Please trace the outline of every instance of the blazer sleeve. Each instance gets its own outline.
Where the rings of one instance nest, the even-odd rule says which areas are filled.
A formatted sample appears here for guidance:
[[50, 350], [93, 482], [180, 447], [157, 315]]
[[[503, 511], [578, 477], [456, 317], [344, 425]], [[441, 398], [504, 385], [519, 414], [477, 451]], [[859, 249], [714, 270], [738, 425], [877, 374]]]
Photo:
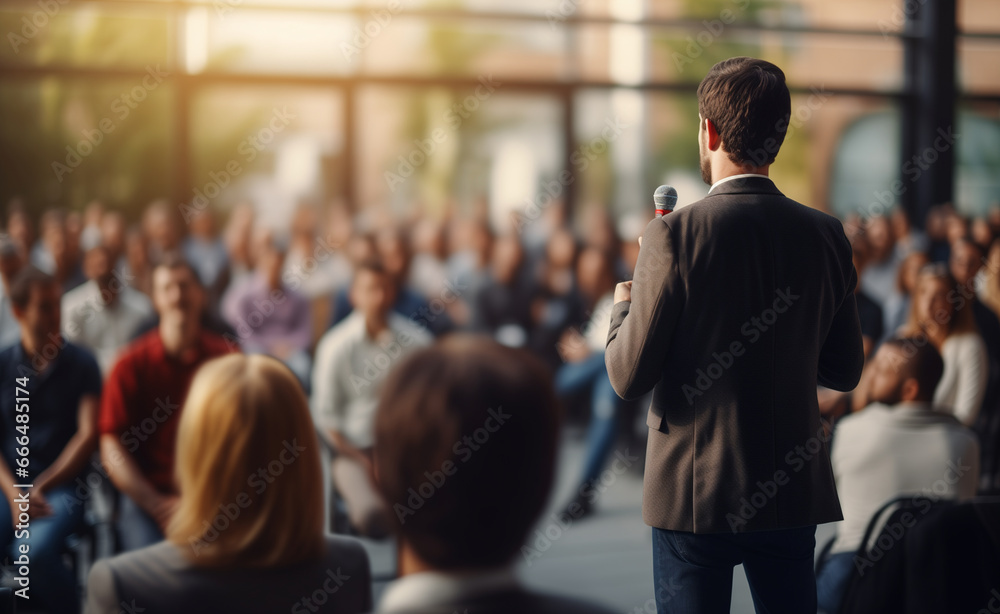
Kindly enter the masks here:
[[606, 344], [605, 361], [610, 381], [617, 394], [624, 399], [632, 399], [640, 397], [653, 388], [661, 377], [674, 330], [686, 300], [686, 291], [678, 264], [676, 249], [667, 224], [661, 217], [651, 221], [645, 228], [633, 278], [630, 302], [621, 301], [612, 306], [611, 323]]
[[[848, 251], [848, 261], [850, 268], [846, 290], [846, 295], [835, 314], [820, 351], [818, 366], [818, 384], [834, 390], [843, 391], [853, 390], [860, 380], [865, 361], [860, 322], [854, 291], [858, 282], [857, 272], [850, 260], [850, 251]], [[845, 236], [843, 240], [850, 248]]]

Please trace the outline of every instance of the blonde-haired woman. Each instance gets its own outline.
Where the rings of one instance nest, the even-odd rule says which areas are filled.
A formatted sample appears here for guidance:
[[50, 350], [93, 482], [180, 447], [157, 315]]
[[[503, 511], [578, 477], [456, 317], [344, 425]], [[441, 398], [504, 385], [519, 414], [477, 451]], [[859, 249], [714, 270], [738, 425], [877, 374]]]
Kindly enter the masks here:
[[86, 613], [119, 613], [123, 602], [147, 614], [230, 612], [368, 612], [372, 606], [368, 557], [359, 543], [346, 537], [324, 536], [321, 467], [317, 440], [304, 394], [293, 374], [278, 361], [268, 356], [233, 354], [207, 362], [194, 377], [180, 420], [175, 470], [181, 496], [179, 506], [167, 529], [165, 542], [96, 563], [89, 577]]
[[933, 402], [935, 406], [951, 412], [965, 425], [970, 426], [974, 423], [982, 405], [988, 377], [988, 356], [986, 347], [976, 326], [968, 289], [962, 289], [944, 265], [932, 264], [921, 269], [913, 293], [909, 318], [899, 336], [925, 338], [940, 352], [944, 362], [944, 372], [934, 394]]

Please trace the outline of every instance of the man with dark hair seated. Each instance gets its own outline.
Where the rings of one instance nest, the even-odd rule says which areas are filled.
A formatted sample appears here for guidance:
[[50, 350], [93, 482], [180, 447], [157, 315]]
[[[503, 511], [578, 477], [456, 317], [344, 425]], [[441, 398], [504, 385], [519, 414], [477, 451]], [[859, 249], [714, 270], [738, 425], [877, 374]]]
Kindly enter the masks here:
[[84, 522], [84, 502], [78, 495], [78, 480], [97, 445], [97, 419], [101, 390], [101, 376], [97, 361], [88, 350], [66, 341], [60, 334], [60, 285], [54, 277], [30, 265], [20, 271], [11, 283], [10, 297], [21, 332], [20, 341], [0, 350], [0, 483], [6, 504], [0, 502], [0, 559], [8, 555], [16, 566], [30, 569], [30, 582], [24, 594], [53, 614], [79, 611], [74, 574], [62, 559], [67, 540]]
[[823, 564], [817, 577], [818, 603], [821, 610], [832, 613], [839, 610], [846, 582], [855, 567], [854, 557], [871, 517], [884, 503], [901, 496], [915, 495], [963, 500], [975, 496], [979, 470], [979, 447], [975, 435], [951, 414], [935, 411], [930, 402], [944, 369], [941, 356], [925, 338], [893, 339], [884, 342], [875, 355], [870, 393], [874, 401], [862, 411], [843, 418], [837, 425], [832, 448], [832, 464], [844, 516], [828, 560]]
[[566, 612], [599, 614], [608, 610], [570, 599], [534, 593], [520, 586], [511, 567], [545, 504], [552, 486], [560, 418], [548, 368], [528, 352], [498, 345], [485, 337], [451, 336], [406, 358], [387, 378], [376, 414], [374, 462], [378, 487], [391, 511], [392, 523], [399, 540], [399, 572], [402, 577], [387, 588], [378, 611], [439, 613]]

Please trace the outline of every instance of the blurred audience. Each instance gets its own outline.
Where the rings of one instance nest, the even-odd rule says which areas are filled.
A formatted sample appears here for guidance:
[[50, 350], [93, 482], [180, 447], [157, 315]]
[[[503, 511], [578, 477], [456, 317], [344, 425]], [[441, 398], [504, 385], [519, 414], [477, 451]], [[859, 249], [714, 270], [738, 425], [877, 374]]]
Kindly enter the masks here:
[[[117, 532], [124, 550], [140, 549], [166, 537], [168, 542], [125, 558], [100, 564], [92, 581], [92, 611], [112, 611], [123, 587], [152, 595], [172, 594], [155, 603], [139, 604], [150, 612], [216, 601], [204, 596], [220, 577], [243, 587], [253, 580], [290, 586], [311, 577], [323, 555], [366, 567], [348, 545], [333, 545], [327, 555], [286, 552], [288, 565], [264, 562], [237, 542], [242, 530], [211, 540], [227, 553], [211, 565], [205, 555], [189, 559], [188, 539], [213, 519], [207, 508], [184, 513], [181, 491], [191, 492], [191, 510], [237, 495], [221, 484], [224, 471], [209, 471], [176, 455], [188, 387], [202, 363], [238, 349], [282, 362], [300, 381], [295, 395], [308, 394], [312, 420], [333, 453], [334, 529], [378, 537], [393, 530], [400, 537], [400, 570], [406, 577], [390, 587], [384, 605], [388, 610], [427, 604], [431, 611], [501, 595], [503, 604], [539, 604], [543, 611], [562, 601], [527, 594], [508, 574], [512, 555], [489, 536], [471, 535], [476, 525], [423, 526], [415, 518], [402, 525], [393, 504], [407, 502], [381, 496], [394, 493], [425, 470], [416, 464], [396, 470], [404, 457], [374, 447], [381, 434], [376, 416], [431, 411], [429, 402], [412, 395], [390, 409], [379, 394], [411, 394], [402, 380], [383, 381], [404, 362], [415, 377], [439, 364], [440, 382], [461, 392], [449, 365], [462, 355], [477, 366], [487, 355], [505, 361], [531, 355], [525, 364], [544, 365], [554, 373], [555, 395], [590, 422], [572, 491], [557, 517], [577, 520], [598, 512], [594, 488], [619, 437], [623, 404], [611, 387], [604, 364], [609, 305], [616, 282], [631, 278], [639, 249], [636, 239], [650, 218], [647, 212], [614, 217], [604, 206], [583, 207], [571, 222], [563, 202], [553, 201], [535, 219], [493, 219], [484, 201], [461, 215], [450, 205], [432, 214], [392, 215], [385, 209], [354, 211], [344, 201], [300, 203], [284, 228], [266, 227], [249, 201], [234, 205], [229, 211], [206, 211], [185, 221], [171, 201], [157, 200], [133, 217], [91, 200], [82, 210], [45, 209], [38, 218], [17, 200], [7, 203], [5, 234], [0, 234], [0, 351], [27, 357], [28, 340], [54, 319], [27, 308], [28, 330], [13, 297], [15, 280], [32, 263], [54, 278], [50, 286], [33, 282], [30, 301], [55, 291], [59, 370], [69, 355], [92, 352], [104, 375], [89, 375], [100, 403], [100, 451], [113, 485], [118, 489]], [[963, 217], [950, 203], [931, 208], [924, 221], [907, 215], [899, 206], [885, 215], [844, 220], [860, 281], [857, 298], [868, 364], [859, 387], [851, 393], [818, 390], [823, 414], [832, 418], [847, 525], [862, 526], [871, 507], [896, 494], [897, 486], [881, 472], [908, 457], [927, 437], [938, 450], [954, 433], [967, 432], [935, 412], [950, 413], [979, 437], [980, 493], [1000, 493], [1000, 205], [980, 217]], [[433, 412], [405, 423], [405, 432], [384, 431], [385, 437], [432, 464], [446, 461], [449, 441], [411, 439], [468, 427], [484, 410], [470, 397], [437, 403]], [[427, 521], [476, 508], [494, 496], [479, 484], [464, 486], [420, 511]], [[513, 469], [548, 462], [538, 450], [510, 452], [504, 443], [486, 456], [472, 454], [487, 472], [495, 461]], [[285, 368], [259, 356], [216, 372], [238, 378], [266, 372], [277, 389], [286, 384]], [[60, 406], [62, 437], [90, 438], [78, 401]], [[533, 490], [517, 521], [503, 530], [518, 534], [517, 548], [545, 496]], [[942, 362], [940, 381], [930, 384], [914, 365], [935, 350]], [[479, 340], [455, 340], [422, 352], [433, 338], [458, 329], [483, 334]], [[149, 564], [165, 571], [163, 587], [150, 587], [134, 566]], [[521, 381], [500, 364], [476, 371], [486, 381]], [[260, 562], [252, 573], [222, 560], [238, 551]], [[262, 451], [227, 450], [234, 463], [263, 462]], [[901, 360], [898, 337], [922, 340], [922, 350]], [[834, 559], [854, 548], [850, 529], [841, 530]], [[370, 595], [343, 588], [346, 612]], [[247, 515], [247, 523], [271, 521], [271, 509]], [[214, 444], [242, 441], [240, 432], [216, 436]], [[427, 594], [443, 589], [453, 596], [447, 604]], [[428, 364], [411, 364], [408, 355], [419, 350]], [[40, 499], [52, 506], [53, 481]]]
[[367, 613], [371, 608], [371, 579], [367, 554], [360, 544], [348, 538], [325, 535], [319, 448], [305, 396], [294, 377], [279, 361], [263, 356], [230, 355], [207, 362], [194, 379], [179, 419], [176, 476], [181, 499], [166, 529], [166, 541], [96, 563], [89, 576], [86, 614], [116, 614], [123, 604], [134, 604], [134, 611], [155, 614], [236, 612], [261, 614], [287, 610], [347, 614]]

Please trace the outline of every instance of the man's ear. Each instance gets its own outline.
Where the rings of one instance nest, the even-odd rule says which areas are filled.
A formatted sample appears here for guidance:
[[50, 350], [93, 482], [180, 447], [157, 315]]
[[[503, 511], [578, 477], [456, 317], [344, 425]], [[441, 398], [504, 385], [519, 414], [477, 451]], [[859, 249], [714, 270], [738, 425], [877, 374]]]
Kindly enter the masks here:
[[913, 401], [917, 399], [921, 393], [919, 382], [916, 378], [908, 377], [903, 381], [900, 391], [900, 397], [902, 401]]
[[721, 146], [721, 138], [714, 124], [711, 120], [707, 118], [703, 120], [705, 123], [705, 127], [708, 137], [708, 146], [711, 151], [717, 151]]

